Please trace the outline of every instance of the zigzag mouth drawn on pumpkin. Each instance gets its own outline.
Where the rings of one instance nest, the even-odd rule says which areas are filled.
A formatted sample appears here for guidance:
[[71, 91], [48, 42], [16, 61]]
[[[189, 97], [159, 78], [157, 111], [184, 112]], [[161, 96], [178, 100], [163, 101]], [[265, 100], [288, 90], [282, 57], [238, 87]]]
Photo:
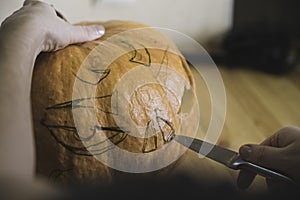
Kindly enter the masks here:
[[[102, 127], [95, 125], [91, 135], [84, 138], [78, 134], [76, 127], [72, 126], [62, 125], [51, 125], [46, 123], [46, 119], [42, 118], [40, 121], [40, 124], [47, 128], [50, 133], [55, 140], [57, 142], [72, 153], [83, 156], [88, 156], [99, 155], [104, 153], [114, 148], [119, 144], [125, 140], [128, 135], [124, 130], [119, 127]], [[154, 127], [152, 119], [147, 123], [147, 127], [145, 133], [145, 137], [143, 143], [142, 149], [142, 153], [148, 153], [156, 150], [159, 148], [157, 144], [158, 135], [157, 131]], [[159, 127], [159, 131], [162, 137], [164, 144], [170, 142], [175, 136], [175, 131], [172, 124], [166, 120], [158, 116], [157, 115], [156, 121]], [[93, 138], [100, 130], [106, 132], [106, 131], [115, 133], [107, 137], [107, 139], [93, 143], [89, 145], [83, 145], [82, 141], [83, 142], [87, 142]], [[169, 127], [170, 131], [168, 132], [162, 129], [161, 123], [158, 121], [162, 121]], [[149, 130], [155, 130], [155, 135], [148, 138]], [[151, 147], [151, 144], [149, 144], [149, 139], [154, 139], [154, 147]], [[109, 140], [113, 141], [113, 143], [106, 146], [105, 142]], [[92, 147], [100, 146], [104, 146], [99, 149], [92, 149]], [[65, 135], [68, 135], [68, 140], [63, 139]], [[57, 132], [63, 133], [65, 134], [57, 134]], [[117, 138], [117, 140], [113, 139]]]
[[[80, 137], [76, 129], [77, 128], [73, 126], [61, 125], [50, 125], [45, 123], [46, 119], [44, 118], [45, 119], [41, 119], [40, 123], [45, 127], [46, 127], [52, 136], [56, 141], [57, 142], [65, 148], [75, 154], [83, 156], [90, 156], [102, 154], [108, 151], [113, 148], [124, 140], [125, 140], [128, 135], [127, 133], [126, 133], [118, 127], [101, 127], [95, 126], [94, 130], [90, 136], [86, 138], [84, 138]], [[114, 132], [114, 134], [106, 139], [89, 145], [90, 146], [83, 145], [82, 141], [88, 141], [92, 139], [98, 131], [99, 130], [113, 132]], [[105, 146], [105, 142], [114, 138], [118, 136], [120, 136], [121, 133], [121, 137], [119, 138], [117, 142], [108, 146]], [[64, 133], [65, 135], [60, 134], [55, 133], [58, 130], [64, 130], [60, 132]], [[93, 147], [100, 146], [102, 145], [105, 147], [101, 147], [98, 149], [90, 149]], [[68, 138], [68, 144], [64, 138], [66, 134]]]

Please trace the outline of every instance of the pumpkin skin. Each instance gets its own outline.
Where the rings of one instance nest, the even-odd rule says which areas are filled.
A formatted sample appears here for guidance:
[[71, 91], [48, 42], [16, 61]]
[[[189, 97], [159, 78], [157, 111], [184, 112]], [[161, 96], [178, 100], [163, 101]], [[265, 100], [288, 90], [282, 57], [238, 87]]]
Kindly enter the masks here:
[[[104, 137], [120, 148], [133, 153], [150, 154], [161, 149], [172, 140], [166, 137], [178, 133], [184, 123], [175, 117], [181, 112], [182, 99], [186, 88], [195, 91], [194, 81], [188, 65], [173, 43], [158, 31], [147, 29], [141, 35], [137, 32], [130, 32], [115, 40], [108, 39], [118, 34], [131, 30], [147, 28], [147, 26], [133, 22], [121, 21], [82, 23], [87, 24], [102, 24], [106, 30], [105, 36], [97, 40], [77, 45], [71, 45], [57, 52], [43, 53], [38, 56], [35, 64], [32, 83], [31, 98], [34, 129], [36, 145], [36, 171], [38, 175], [46, 176], [52, 181], [64, 184], [93, 182], [110, 183], [121, 172], [99, 161], [96, 157], [101, 154], [103, 159], [112, 159], [111, 154], [104, 154], [111, 150], [101, 143]], [[174, 144], [164, 158], [169, 158], [179, 153], [182, 149]], [[180, 160], [174, 157], [174, 162], [168, 166], [157, 171], [163, 174], [171, 170]], [[108, 57], [113, 57], [121, 49], [128, 53], [123, 54], [112, 61], [108, 63]], [[152, 127], [152, 133], [146, 141], [143, 137], [148, 127]], [[164, 81], [153, 82], [153, 78], [149, 74], [154, 73], [153, 68], [158, 75], [155, 79]], [[94, 113], [98, 125], [93, 124], [89, 118]], [[113, 162], [121, 162], [121, 155], [114, 155]], [[86, 92], [86, 87], [93, 87], [93, 96]], [[77, 127], [80, 126], [87, 130], [94, 128], [89, 134]], [[156, 46], [158, 43], [161, 49], [143, 47]], [[197, 128], [192, 122], [189, 128], [192, 130]], [[149, 166], [153, 161], [154, 157], [149, 156]], [[96, 68], [105, 62], [106, 68]], [[76, 123], [75, 116], [83, 116]], [[195, 118], [197, 109], [190, 115]], [[108, 40], [109, 44], [98, 45]], [[163, 70], [169, 70], [170, 77]], [[115, 107], [113, 102], [121, 102]], [[148, 159], [143, 164], [147, 166]]]

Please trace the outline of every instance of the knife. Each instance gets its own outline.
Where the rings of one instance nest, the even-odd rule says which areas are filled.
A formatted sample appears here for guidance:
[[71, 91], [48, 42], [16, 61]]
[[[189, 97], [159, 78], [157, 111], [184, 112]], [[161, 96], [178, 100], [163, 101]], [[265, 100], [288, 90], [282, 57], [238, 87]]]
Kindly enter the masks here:
[[295, 182], [290, 178], [280, 173], [275, 171], [244, 160], [241, 158], [237, 152], [212, 144], [198, 139], [180, 135], [176, 135], [174, 139], [179, 143], [195, 152], [213, 160], [235, 170], [246, 169], [244, 170], [249, 170], [264, 177], [281, 181], [291, 184], [295, 184]]

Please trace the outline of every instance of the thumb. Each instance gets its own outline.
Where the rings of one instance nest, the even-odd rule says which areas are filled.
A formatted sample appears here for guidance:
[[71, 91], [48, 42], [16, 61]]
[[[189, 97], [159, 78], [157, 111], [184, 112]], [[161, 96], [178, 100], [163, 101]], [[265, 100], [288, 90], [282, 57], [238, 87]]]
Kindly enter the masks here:
[[283, 156], [279, 154], [281, 154], [279, 150], [279, 148], [269, 146], [261, 145], [250, 144], [246, 145], [243, 145], [239, 150], [240, 155], [242, 159], [249, 161], [262, 166], [268, 168], [279, 170], [281, 169], [282, 162], [281, 160]]
[[72, 44], [76, 43], [80, 43], [97, 39], [104, 35], [105, 31], [105, 29], [103, 26], [97, 25], [92, 25], [88, 26], [72, 26], [72, 34], [70, 34], [70, 43]]

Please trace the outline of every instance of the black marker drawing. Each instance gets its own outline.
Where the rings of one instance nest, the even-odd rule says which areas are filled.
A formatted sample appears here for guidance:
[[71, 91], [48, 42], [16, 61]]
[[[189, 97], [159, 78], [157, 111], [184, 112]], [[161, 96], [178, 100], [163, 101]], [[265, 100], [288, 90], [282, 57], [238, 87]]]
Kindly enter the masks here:
[[[47, 128], [50, 133], [55, 140], [55, 141], [74, 154], [82, 156], [90, 156], [102, 154], [112, 149], [117, 145], [124, 141], [128, 137], [129, 132], [123, 130], [119, 127], [104, 127], [95, 125], [92, 129], [90, 135], [83, 137], [79, 135], [75, 126], [46, 124], [46, 119], [44, 118], [40, 120], [41, 125]], [[148, 121], [142, 148], [142, 153], [146, 153], [154, 151], [158, 148], [157, 139], [158, 141], [158, 134], [161, 134], [163, 139], [164, 144], [171, 141], [176, 133], [172, 123], [156, 115], [156, 121]], [[47, 107], [46, 110], [73, 109], [81, 108], [88, 109], [94, 109], [95, 107], [94, 103], [87, 105], [87, 101], [104, 100], [110, 100], [113, 95], [106, 95], [104, 96], [81, 98], [63, 102]], [[148, 49], [142, 44], [138, 44], [143, 48], [138, 48], [126, 41], [120, 41], [133, 50], [133, 54], [129, 61], [135, 63], [140, 64], [147, 67], [151, 67], [151, 55]], [[102, 70], [91, 68], [87, 70], [99, 77], [97, 81], [86, 80], [73, 72], [73, 75], [79, 80], [86, 84], [96, 86], [109, 75], [111, 71], [108, 69]], [[104, 140], [95, 142], [86, 146], [84, 146], [82, 142], [89, 142], [100, 130], [114, 133]], [[163, 65], [168, 65], [168, 46], [164, 51], [159, 70], [157, 72], [156, 76], [158, 76], [161, 70]], [[98, 107], [96, 108], [106, 114], [118, 115], [118, 113], [112, 113], [112, 111], [102, 109]], [[67, 142], [62, 140], [62, 135], [58, 135], [58, 133], [68, 135], [70, 141]], [[118, 137], [118, 140], [106, 146], [102, 146], [109, 140], [111, 140]], [[150, 138], [153, 138], [154, 142], [154, 147], [148, 147]], [[159, 130], [155, 129], [154, 123], [158, 123]], [[148, 138], [148, 134], [152, 131], [153, 137]], [[116, 106], [117, 111], [118, 105], [111, 105], [106, 107]], [[141, 49], [144, 52], [137, 51]]]
[[103, 80], [110, 74], [110, 70], [109, 69], [101, 70], [93, 69], [89, 69], [90, 72], [97, 74], [98, 78], [99, 77], [97, 81], [92, 82], [91, 80], [84, 80], [84, 78], [80, 77], [76, 74], [73, 72], [72, 72], [75, 77], [79, 80], [87, 84], [95, 86], [97, 85]]
[[[140, 48], [136, 48], [131, 44], [125, 41], [120, 41], [130, 47], [133, 51], [133, 55], [132, 56], [129, 60], [131, 62], [143, 65], [143, 66], [150, 67], [151, 65], [151, 55], [148, 49], [142, 44], [140, 44], [144, 50], [146, 54], [147, 57], [145, 58], [142, 54], [138, 52], [138, 49], [142, 49]], [[147, 60], [145, 61], [143, 61], [143, 58]]]
[[[175, 130], [172, 123], [165, 119], [164, 119], [156, 114], [156, 118], [155, 122], [153, 122], [153, 120], [148, 121], [145, 132], [143, 145], [142, 150], [143, 153], [148, 153], [157, 150], [158, 147], [157, 142], [158, 137], [158, 133], [159, 131], [162, 136], [163, 140], [164, 144], [165, 144], [171, 141], [175, 136]], [[154, 146], [152, 149], [148, 150], [147, 151], [148, 140], [151, 138], [153, 138], [154, 142]], [[155, 128], [154, 123], [156, 123], [157, 123], [159, 129], [158, 132]], [[153, 137], [148, 137], [148, 136], [151, 131], [152, 133]], [[167, 131], [165, 131], [164, 132], [163, 127], [166, 127]], [[165, 124], [161, 125], [161, 123], [162, 122]]]
[[[157, 141], [157, 136], [155, 128], [152, 120], [151, 120], [149, 121], [148, 121], [145, 132], [143, 144], [142, 151], [144, 153], [148, 153], [154, 151], [158, 148]], [[145, 150], [147, 149], [148, 141], [151, 138], [155, 139], [154, 140], [154, 148], [149, 149], [151, 150]], [[149, 132], [152, 131], [154, 132], [154, 135], [152, 137], [148, 138]]]
[[[158, 116], [156, 116], [156, 120], [161, 134], [162, 134], [163, 141], [166, 143], [170, 142], [175, 136], [175, 130], [172, 123]], [[166, 126], [169, 130], [166, 130], [169, 132], [165, 133], [164, 131], [162, 127], [163, 127], [160, 122], [164, 122], [164, 126], [165, 124]]]
[[157, 78], [160, 72], [163, 65], [168, 66], [169, 59], [168, 58], [168, 51], [169, 47], [167, 47], [164, 51], [164, 52], [160, 65], [159, 69], [155, 77]]
[[[111, 99], [112, 95], [105, 95], [103, 96], [93, 97], [76, 99], [71, 101], [68, 101], [60, 103], [47, 107], [46, 110], [57, 109], [68, 109], [85, 108], [90, 108], [94, 109], [95, 108], [94, 103], [93, 101], [95, 100], [99, 100], [103, 99], [109, 101], [110, 103], [110, 97]], [[96, 107], [96, 109], [97, 109], [107, 114], [119, 115], [117, 114], [119, 113], [114, 113], [110, 111], [101, 109], [102, 108]], [[92, 105], [81, 105], [87, 102], [90, 101]], [[109, 106], [104, 106], [107, 107], [111, 107]], [[118, 111], [117, 109], [116, 111]]]
[[[43, 119], [39, 122], [45, 127], [46, 127], [52, 136], [56, 141], [58, 143], [71, 152], [77, 155], [87, 156], [100, 155], [113, 148], [118, 144], [124, 140], [125, 140], [128, 134], [126, 133], [118, 127], [105, 127], [95, 126], [92, 132], [92, 134], [87, 137], [84, 138], [80, 137], [77, 131], [76, 127], [61, 125], [53, 125], [47, 124], [45, 123], [46, 119]], [[81, 142], [86, 142], [92, 139], [99, 130], [112, 132], [116, 133], [104, 140], [96, 142], [92, 144], [85, 146]], [[67, 143], [60, 138], [61, 135], [56, 134], [56, 130], [63, 130], [65, 134], [72, 135], [72, 140]], [[110, 140], [120, 135], [121, 133], [121, 135], [120, 139], [113, 144], [112, 143], [108, 146], [100, 147], [98, 150], [94, 148], [102, 145], [109, 140]]]

